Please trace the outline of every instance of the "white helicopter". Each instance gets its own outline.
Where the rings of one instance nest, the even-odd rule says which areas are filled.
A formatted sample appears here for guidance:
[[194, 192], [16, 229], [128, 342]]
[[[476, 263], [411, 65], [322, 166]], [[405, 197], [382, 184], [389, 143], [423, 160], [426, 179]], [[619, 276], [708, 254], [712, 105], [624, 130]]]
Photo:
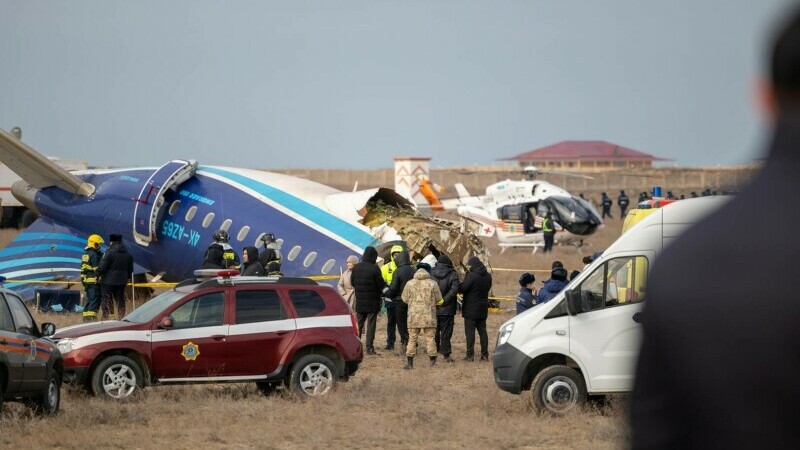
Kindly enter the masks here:
[[546, 212], [550, 212], [554, 220], [556, 233], [555, 238], [556, 243], [580, 246], [585, 238], [594, 233], [603, 222], [596, 208], [586, 199], [572, 195], [562, 188], [536, 177], [540, 174], [554, 174], [580, 177], [588, 179], [593, 177], [573, 173], [539, 170], [533, 166], [527, 166], [521, 171], [526, 177], [522, 180], [507, 179], [487, 186], [485, 195], [472, 196], [461, 183], [455, 185], [459, 198], [440, 200], [441, 209], [448, 210], [456, 209], [459, 215], [479, 222], [482, 226], [479, 235], [489, 237], [496, 235], [500, 244], [501, 252], [510, 247], [527, 247], [535, 249], [543, 246], [542, 220]]

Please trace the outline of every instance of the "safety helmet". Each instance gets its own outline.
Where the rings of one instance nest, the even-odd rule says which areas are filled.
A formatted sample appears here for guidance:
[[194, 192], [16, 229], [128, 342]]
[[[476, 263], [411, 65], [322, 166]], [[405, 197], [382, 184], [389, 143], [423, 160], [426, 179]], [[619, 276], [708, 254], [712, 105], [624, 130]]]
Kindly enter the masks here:
[[93, 234], [88, 237], [87, 242], [87, 246], [94, 247], [99, 247], [102, 243], [103, 245], [104, 241], [101, 236], [97, 234]]
[[213, 238], [216, 242], [220, 242], [227, 243], [229, 240], [229, 235], [227, 231], [222, 229], [220, 229], [213, 234]]
[[273, 243], [271, 242], [276, 242], [276, 237], [273, 233], [269, 233], [269, 232], [264, 234], [261, 238], [262, 241], [266, 244]]

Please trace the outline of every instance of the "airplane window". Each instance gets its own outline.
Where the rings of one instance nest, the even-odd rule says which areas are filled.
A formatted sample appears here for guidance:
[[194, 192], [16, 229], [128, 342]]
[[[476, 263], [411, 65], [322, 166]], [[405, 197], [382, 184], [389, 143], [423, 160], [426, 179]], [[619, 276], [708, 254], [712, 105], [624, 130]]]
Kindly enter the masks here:
[[301, 250], [301, 248], [299, 245], [295, 245], [290, 251], [287, 257], [288, 260], [291, 261], [295, 260], [299, 254]]
[[169, 215], [175, 215], [175, 214], [179, 208], [181, 203], [180, 200], [174, 200], [169, 209]]
[[209, 212], [204, 219], [202, 223], [203, 228], [208, 228], [212, 222], [215, 216], [214, 212]]
[[254, 244], [255, 247], [260, 248], [262, 247], [264, 243], [263, 243], [262, 239], [266, 234], [265, 232], [261, 232], [256, 238]]
[[322, 275], [323, 274], [328, 274], [335, 264], [335, 260], [334, 259], [330, 259], [325, 262], [321, 270]]
[[185, 216], [185, 219], [187, 222], [192, 221], [197, 211], [197, 207], [195, 206], [191, 206], [187, 212]]
[[317, 256], [317, 252], [316, 252], [311, 251], [306, 257], [303, 262], [304, 267], [309, 267], [315, 260]]
[[237, 236], [237, 240], [241, 242], [245, 239], [250, 230], [250, 226], [243, 226], [240, 230]]
[[229, 230], [231, 225], [232, 225], [232, 220], [230, 219], [226, 219], [219, 228], [222, 230], [228, 231]]

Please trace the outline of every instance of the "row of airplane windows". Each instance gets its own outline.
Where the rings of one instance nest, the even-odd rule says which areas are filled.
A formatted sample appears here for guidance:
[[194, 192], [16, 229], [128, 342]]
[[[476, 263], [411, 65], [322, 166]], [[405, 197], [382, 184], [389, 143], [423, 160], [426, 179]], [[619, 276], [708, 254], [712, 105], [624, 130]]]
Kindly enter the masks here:
[[[302, 249], [300, 245], [294, 245], [285, 257], [290, 261], [294, 261], [299, 256]], [[241, 227], [235, 237], [237, 241], [241, 242], [245, 240], [250, 231], [250, 226], [246, 225]], [[304, 267], [310, 267], [314, 262], [318, 255], [316, 251], [310, 251], [303, 260]], [[336, 263], [335, 259], [329, 259], [323, 265], [321, 269], [321, 274], [327, 274], [332, 270]], [[185, 222], [190, 222], [195, 218], [197, 211], [197, 206], [191, 206], [187, 211], [185, 215]], [[202, 222], [202, 228], [208, 228], [211, 224], [216, 216], [213, 212], [207, 213]], [[174, 200], [170, 206], [168, 214], [173, 217], [178, 211], [181, 204], [181, 200]], [[232, 224], [232, 219], [225, 219], [219, 229], [229, 231]], [[253, 245], [257, 247], [261, 244], [261, 239], [267, 233], [262, 233], [257, 236]], [[283, 239], [276, 240], [279, 249], [282, 247]]]

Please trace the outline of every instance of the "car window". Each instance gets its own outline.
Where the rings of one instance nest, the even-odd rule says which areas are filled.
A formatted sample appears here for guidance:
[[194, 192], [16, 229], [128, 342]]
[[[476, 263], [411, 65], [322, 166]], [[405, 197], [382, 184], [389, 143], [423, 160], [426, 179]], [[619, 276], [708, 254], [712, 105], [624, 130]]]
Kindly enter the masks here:
[[201, 327], [223, 325], [224, 309], [224, 292], [217, 292], [215, 293], [207, 294], [193, 299], [176, 308], [170, 315], [172, 317], [175, 328]]
[[596, 268], [592, 274], [581, 283], [580, 288], [581, 301], [584, 311], [590, 311], [613, 306], [640, 302], [645, 300], [646, 281], [649, 263], [646, 257], [640, 256], [613, 258]]
[[7, 302], [15, 323], [16, 332], [22, 334], [34, 336], [38, 335], [38, 331], [35, 326], [34, 322], [29, 312], [22, 302], [18, 297], [11, 295], [6, 295]]
[[273, 290], [244, 290], [236, 292], [236, 323], [240, 324], [281, 320], [287, 318], [284, 311], [277, 292]]
[[310, 290], [290, 290], [289, 295], [294, 307], [297, 312], [299, 318], [308, 317], [312, 317], [325, 310], [325, 302], [319, 294], [318, 292]]
[[14, 322], [10, 311], [2, 294], [0, 294], [0, 331], [15, 332]]

